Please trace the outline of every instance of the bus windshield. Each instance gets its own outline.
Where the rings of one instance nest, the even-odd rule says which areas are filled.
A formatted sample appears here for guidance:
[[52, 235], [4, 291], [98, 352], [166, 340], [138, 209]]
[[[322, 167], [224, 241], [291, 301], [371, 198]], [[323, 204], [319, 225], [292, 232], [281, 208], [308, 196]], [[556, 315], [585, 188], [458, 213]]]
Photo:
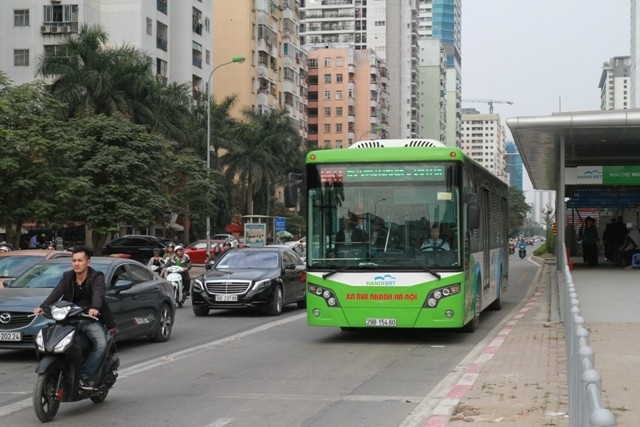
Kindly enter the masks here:
[[311, 164], [307, 166], [308, 213], [307, 262], [310, 269], [370, 269], [374, 268], [403, 270], [428, 269], [448, 270], [460, 268], [460, 175], [460, 164], [455, 162], [414, 162], [400, 163]]

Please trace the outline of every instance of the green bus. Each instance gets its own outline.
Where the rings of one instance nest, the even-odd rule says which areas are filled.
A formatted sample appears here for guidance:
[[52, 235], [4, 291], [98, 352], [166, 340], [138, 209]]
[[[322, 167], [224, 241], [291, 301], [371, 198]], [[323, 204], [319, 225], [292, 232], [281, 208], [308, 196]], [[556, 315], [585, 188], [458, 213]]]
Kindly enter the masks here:
[[500, 310], [508, 279], [507, 185], [459, 150], [429, 139], [401, 140], [359, 141], [349, 148], [312, 151], [306, 157], [305, 183], [307, 215], [307, 319], [310, 326], [340, 327], [344, 330], [362, 328], [460, 328], [472, 332], [478, 327], [480, 314], [484, 309]]

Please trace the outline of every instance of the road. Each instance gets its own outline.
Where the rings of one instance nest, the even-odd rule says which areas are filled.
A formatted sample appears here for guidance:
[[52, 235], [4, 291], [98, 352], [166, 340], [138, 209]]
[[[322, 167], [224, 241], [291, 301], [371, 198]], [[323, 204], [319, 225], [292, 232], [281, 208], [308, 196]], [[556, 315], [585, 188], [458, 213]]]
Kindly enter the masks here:
[[[304, 312], [291, 304], [280, 317], [267, 317], [257, 312], [216, 310], [206, 317], [194, 317], [189, 302], [178, 311], [172, 337], [167, 343], [150, 343], [143, 340], [120, 343], [118, 347], [122, 363], [118, 380], [106, 401], [98, 406], [88, 401], [62, 404], [58, 415], [51, 425], [82, 426], [93, 424], [124, 426], [159, 426], [170, 425], [208, 427], [281, 426], [333, 427], [338, 426], [400, 426], [424, 398], [524, 299], [537, 271], [537, 266], [528, 259], [521, 260], [511, 255], [510, 283], [502, 312], [483, 312], [479, 329], [474, 333], [431, 330], [371, 330], [359, 332], [343, 332], [336, 328], [311, 328], [307, 326]], [[0, 351], [0, 415], [3, 425], [20, 426], [40, 425], [31, 408], [31, 390], [34, 378], [35, 353], [31, 351]]]

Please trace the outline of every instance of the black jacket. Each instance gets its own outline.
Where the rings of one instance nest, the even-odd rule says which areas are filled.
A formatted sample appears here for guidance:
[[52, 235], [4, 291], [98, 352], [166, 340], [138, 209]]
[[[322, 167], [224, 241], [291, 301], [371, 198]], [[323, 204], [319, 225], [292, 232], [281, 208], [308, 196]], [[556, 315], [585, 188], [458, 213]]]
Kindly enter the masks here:
[[[103, 273], [89, 267], [85, 286], [87, 286], [92, 299], [91, 307], [86, 307], [96, 309], [101, 313], [103, 322], [107, 328], [111, 329], [115, 327], [115, 321], [112, 313], [108, 305], [105, 300], [106, 285]], [[73, 302], [75, 290], [75, 272], [71, 270], [64, 273], [60, 281], [41, 305], [40, 307], [46, 307], [56, 302], [61, 299], [69, 302]]]

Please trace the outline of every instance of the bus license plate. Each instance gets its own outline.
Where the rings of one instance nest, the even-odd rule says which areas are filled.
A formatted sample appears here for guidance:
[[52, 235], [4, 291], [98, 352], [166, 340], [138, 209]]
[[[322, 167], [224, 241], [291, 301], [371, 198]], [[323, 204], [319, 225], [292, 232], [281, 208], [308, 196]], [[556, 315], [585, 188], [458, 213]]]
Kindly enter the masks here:
[[390, 318], [370, 318], [366, 319], [366, 326], [377, 327], [395, 327], [396, 325], [396, 319]]
[[216, 295], [215, 297], [215, 301], [220, 302], [235, 302], [238, 300], [238, 296], [236, 295]]
[[20, 332], [0, 332], [0, 341], [8, 341], [17, 342], [22, 341], [22, 333]]

